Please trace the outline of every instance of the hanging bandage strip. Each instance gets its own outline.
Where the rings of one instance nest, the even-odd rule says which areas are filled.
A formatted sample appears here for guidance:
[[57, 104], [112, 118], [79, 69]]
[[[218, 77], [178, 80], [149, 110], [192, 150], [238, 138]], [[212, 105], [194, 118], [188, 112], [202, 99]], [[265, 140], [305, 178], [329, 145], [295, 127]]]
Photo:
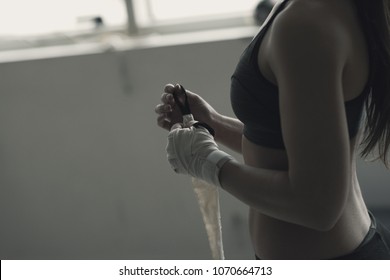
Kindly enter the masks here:
[[219, 201], [219, 193], [217, 187], [206, 182], [196, 178], [192, 178], [193, 187], [198, 199], [199, 206], [201, 211], [203, 220], [207, 234], [212, 255], [212, 258], [216, 260], [223, 260], [224, 256], [222, 234], [221, 219]]
[[[220, 211], [218, 187], [196, 178], [192, 178], [193, 187], [197, 197], [200, 209], [207, 234], [210, 247], [213, 259], [220, 260], [224, 260], [221, 219]], [[184, 103], [181, 102], [177, 93], [173, 94], [176, 103], [182, 112], [183, 118], [183, 123], [184, 127], [196, 126], [195, 127], [201, 126], [205, 128], [214, 136], [214, 130], [206, 124], [195, 121], [191, 113], [186, 92], [183, 86], [179, 85], [181, 90], [180, 95], [184, 97]]]

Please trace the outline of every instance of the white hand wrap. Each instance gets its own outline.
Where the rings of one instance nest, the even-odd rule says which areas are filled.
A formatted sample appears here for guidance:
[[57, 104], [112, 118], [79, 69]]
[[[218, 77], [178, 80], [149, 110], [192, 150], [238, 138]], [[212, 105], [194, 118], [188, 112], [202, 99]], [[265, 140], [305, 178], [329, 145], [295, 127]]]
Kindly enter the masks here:
[[210, 134], [206, 128], [198, 127], [199, 128], [191, 127], [190, 128], [174, 129], [168, 135], [167, 156], [168, 160], [175, 172], [182, 174], [188, 174], [212, 184], [220, 187], [219, 174], [221, 168], [227, 161], [235, 159], [233, 157], [219, 149], [211, 134]]

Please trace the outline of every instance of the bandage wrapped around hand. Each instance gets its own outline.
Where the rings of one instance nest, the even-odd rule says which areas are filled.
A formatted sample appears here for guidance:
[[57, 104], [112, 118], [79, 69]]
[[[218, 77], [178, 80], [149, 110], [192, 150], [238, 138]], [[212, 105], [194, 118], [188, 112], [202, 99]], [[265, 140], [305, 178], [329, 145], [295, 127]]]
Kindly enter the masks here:
[[180, 174], [187, 174], [212, 184], [220, 187], [219, 175], [221, 167], [229, 160], [235, 160], [232, 156], [220, 150], [213, 137], [206, 128], [192, 126], [188, 128], [174, 128], [178, 126], [174, 124], [173, 128], [168, 135], [167, 156], [169, 162], [174, 171]]

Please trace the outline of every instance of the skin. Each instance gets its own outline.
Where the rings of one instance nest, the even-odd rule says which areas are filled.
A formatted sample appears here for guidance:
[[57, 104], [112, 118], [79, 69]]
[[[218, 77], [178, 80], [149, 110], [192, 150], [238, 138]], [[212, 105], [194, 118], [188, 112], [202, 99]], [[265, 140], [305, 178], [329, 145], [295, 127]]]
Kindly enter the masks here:
[[[368, 80], [369, 64], [367, 47], [352, 0], [290, 0], [282, 12], [276, 17], [259, 48], [258, 65], [262, 74], [279, 88], [280, 110], [283, 136], [286, 150], [278, 150], [260, 146], [250, 142], [242, 134], [243, 124], [238, 120], [221, 115], [198, 95], [188, 92], [190, 103], [195, 119], [209, 123], [216, 131], [215, 141], [242, 153], [245, 165], [231, 160], [223, 166], [220, 173], [220, 180], [224, 189], [249, 206], [250, 210], [249, 226], [255, 252], [261, 259], [328, 259], [350, 253], [361, 243], [368, 231], [370, 221], [356, 174], [356, 147], [359, 142], [359, 135], [349, 140], [344, 102], [359, 96]], [[169, 130], [175, 122], [180, 122], [180, 115], [171, 96], [179, 87], [167, 84], [161, 102], [155, 110], [158, 115], [158, 125]]]

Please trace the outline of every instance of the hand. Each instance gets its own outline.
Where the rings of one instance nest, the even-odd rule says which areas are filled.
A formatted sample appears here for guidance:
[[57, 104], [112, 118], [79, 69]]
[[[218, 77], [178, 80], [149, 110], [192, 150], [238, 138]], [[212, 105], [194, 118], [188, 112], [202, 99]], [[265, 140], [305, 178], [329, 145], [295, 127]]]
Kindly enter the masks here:
[[[180, 94], [180, 86], [178, 85], [167, 84], [164, 89], [164, 92], [161, 97], [161, 103], [155, 107], [155, 112], [158, 114], [157, 121], [158, 126], [170, 131], [173, 124], [182, 122], [182, 116], [179, 107], [175, 103], [173, 96], [173, 94]], [[200, 122], [206, 123], [213, 127], [212, 121], [218, 114], [212, 106], [208, 104], [205, 100], [198, 95], [194, 93], [187, 90], [188, 101], [190, 106], [191, 112], [194, 117], [194, 119]]]
[[169, 162], [174, 171], [180, 174], [186, 174], [200, 179], [217, 186], [220, 186], [219, 177], [219, 173], [222, 166], [228, 161], [235, 158], [220, 150], [215, 142], [213, 137], [206, 128], [200, 127], [196, 128], [192, 126], [188, 128], [183, 128], [181, 123], [176, 123], [172, 128], [168, 135], [167, 156]]

